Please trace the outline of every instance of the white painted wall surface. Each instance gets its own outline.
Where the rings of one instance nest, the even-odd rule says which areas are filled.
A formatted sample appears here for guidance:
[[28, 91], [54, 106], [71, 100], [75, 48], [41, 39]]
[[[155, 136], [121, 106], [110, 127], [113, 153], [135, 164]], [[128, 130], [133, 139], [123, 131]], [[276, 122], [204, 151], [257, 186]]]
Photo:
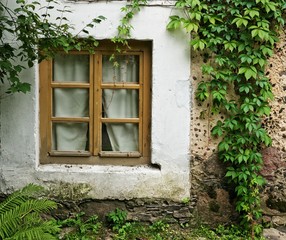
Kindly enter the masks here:
[[[163, 198], [178, 200], [189, 196], [190, 183], [189, 179], [190, 103], [190, 52], [187, 35], [179, 32], [173, 33], [166, 31], [166, 26], [169, 16], [174, 14], [174, 10], [167, 1], [155, 1], [149, 6], [143, 7], [141, 12], [137, 14], [132, 22], [134, 28], [132, 35], [134, 39], [153, 41], [152, 85], [152, 131], [151, 154], [152, 162], [161, 165], [161, 170], [145, 166], [132, 167], [114, 166], [91, 166], [39, 165], [39, 102], [38, 88], [39, 82], [38, 67], [26, 71], [21, 75], [22, 79], [32, 84], [32, 91], [27, 94], [16, 94], [1, 100], [1, 122], [0, 191], [4, 192], [22, 187], [31, 182], [39, 184], [47, 187], [56, 185], [62, 182], [68, 182], [72, 184], [89, 184], [89, 197], [100, 199]], [[116, 35], [116, 28], [122, 15], [120, 8], [125, 5], [126, 1], [74, 2], [62, 1], [61, 4], [70, 7], [73, 13], [67, 16], [74, 25], [76, 33], [93, 18], [100, 14], [108, 18], [89, 33], [100, 39], [111, 38]]]

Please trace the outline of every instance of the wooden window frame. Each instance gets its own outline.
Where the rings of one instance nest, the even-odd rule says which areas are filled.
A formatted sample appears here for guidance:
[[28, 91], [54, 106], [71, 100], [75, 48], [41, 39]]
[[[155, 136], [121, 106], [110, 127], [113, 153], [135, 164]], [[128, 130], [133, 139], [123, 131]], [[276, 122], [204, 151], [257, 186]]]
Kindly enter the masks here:
[[[151, 72], [152, 60], [151, 55], [152, 45], [152, 41], [138, 41], [134, 40], [129, 42], [129, 47], [123, 46], [119, 55], [139, 55], [139, 83], [102, 83], [102, 56], [105, 54], [111, 54], [115, 53], [115, 46], [110, 40], [101, 40], [93, 55], [83, 51], [71, 51], [72, 54], [88, 54], [90, 59], [90, 83], [72, 82], [53, 82], [53, 59], [42, 61], [39, 65], [40, 85], [39, 89], [40, 101], [40, 164], [78, 164], [101, 165], [123, 165], [132, 166], [146, 164], [150, 164], [150, 136], [151, 114]], [[139, 127], [139, 152], [106, 152], [100, 151], [101, 137], [101, 127], [103, 122], [122, 123], [138, 123]], [[102, 118], [102, 106], [101, 101], [103, 89], [138, 89], [139, 93], [139, 118], [134, 118], [114, 119]], [[85, 122], [89, 124], [89, 151], [52, 151], [51, 143], [52, 135], [52, 122]], [[52, 108], [53, 104], [52, 97], [52, 88], [80, 88], [89, 90], [89, 116], [77, 118], [67, 117], [56, 117], [52, 116]]]

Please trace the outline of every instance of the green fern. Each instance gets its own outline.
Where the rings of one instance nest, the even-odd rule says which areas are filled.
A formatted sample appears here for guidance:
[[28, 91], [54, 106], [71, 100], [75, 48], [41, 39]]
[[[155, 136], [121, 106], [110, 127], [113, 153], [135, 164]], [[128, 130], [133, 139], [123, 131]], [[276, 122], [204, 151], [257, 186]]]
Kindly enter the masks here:
[[32, 240], [49, 240], [56, 239], [52, 234], [59, 231], [59, 227], [51, 221], [44, 221], [41, 217], [40, 213], [45, 213], [57, 207], [57, 205], [55, 202], [42, 198], [36, 198], [36, 196], [43, 188], [34, 184], [30, 184], [22, 189], [17, 191], [12, 194], [4, 201], [0, 205], [0, 239], [11, 240], [23, 239]]

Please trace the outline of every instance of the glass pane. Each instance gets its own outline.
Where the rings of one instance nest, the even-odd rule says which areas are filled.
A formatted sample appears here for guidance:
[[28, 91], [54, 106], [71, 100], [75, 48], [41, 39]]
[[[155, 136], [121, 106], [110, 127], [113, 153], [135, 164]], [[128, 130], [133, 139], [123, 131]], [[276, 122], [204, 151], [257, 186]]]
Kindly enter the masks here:
[[53, 63], [53, 81], [60, 82], [82, 82], [86, 83], [89, 82], [89, 55], [81, 55], [63, 54], [59, 54], [55, 56]]
[[103, 117], [108, 118], [138, 118], [139, 116], [139, 92], [138, 90], [128, 89], [104, 89], [102, 93], [102, 104]]
[[56, 88], [54, 89], [53, 90], [53, 116], [58, 117], [85, 117], [89, 116], [89, 94], [88, 89], [66, 88]]
[[[139, 81], [139, 56], [137, 55], [127, 55], [115, 56], [115, 60], [110, 61], [110, 55], [104, 55], [102, 58], [102, 82], [108, 83], [119, 82], [129, 82], [138, 83]], [[114, 63], [116, 63], [116, 67], [115, 65]]]
[[52, 126], [52, 150], [63, 151], [84, 151], [88, 150], [88, 123], [53, 123]]
[[102, 128], [102, 151], [115, 151], [126, 152], [139, 151], [138, 134], [139, 136], [138, 124], [128, 123], [103, 123]]

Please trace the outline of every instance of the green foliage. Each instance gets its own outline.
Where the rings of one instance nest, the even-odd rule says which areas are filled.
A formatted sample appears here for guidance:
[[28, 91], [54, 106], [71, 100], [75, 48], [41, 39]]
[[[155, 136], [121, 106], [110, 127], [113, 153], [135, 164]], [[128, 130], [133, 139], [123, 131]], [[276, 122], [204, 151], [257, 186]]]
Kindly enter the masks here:
[[[148, 0], [132, 0], [125, 6], [121, 8], [121, 10], [124, 14], [124, 15], [120, 21], [120, 25], [117, 28], [117, 36], [116, 36], [111, 40], [115, 43], [119, 43], [124, 45], [128, 45], [128, 41], [127, 41], [131, 36], [131, 31], [133, 28], [131, 22], [136, 13], [138, 13], [141, 9], [141, 5], [147, 4]], [[118, 47], [117, 51], [121, 52], [120, 51], [120, 48]]]
[[67, 228], [71, 228], [72, 230], [64, 235], [61, 239], [68, 240], [88, 240], [97, 239], [97, 235], [102, 226], [102, 224], [98, 221], [98, 217], [96, 215], [92, 216], [86, 220], [83, 219], [85, 214], [85, 213], [82, 212], [78, 214], [73, 218], [66, 219], [58, 222], [59, 226], [63, 229]]
[[59, 231], [59, 227], [52, 221], [44, 221], [41, 217], [41, 213], [47, 213], [51, 210], [56, 208], [57, 206], [55, 202], [42, 198], [36, 198], [36, 194], [43, 189], [41, 187], [31, 184], [30, 184], [22, 189], [17, 191], [10, 195], [7, 199], [0, 203], [0, 239], [13, 239], [42, 240], [46, 239], [49, 240], [56, 239], [53, 235]]
[[127, 212], [122, 210], [118, 208], [117, 207], [114, 211], [110, 212], [107, 216], [107, 220], [110, 225], [113, 226], [113, 229], [118, 229], [122, 227], [126, 221], [127, 217]]
[[[100, 16], [94, 19], [81, 30], [78, 34], [74, 35], [70, 31], [74, 29], [68, 20], [65, 15], [71, 12], [68, 8], [61, 9], [56, 0], [46, 0], [46, 6], [41, 6], [38, 1], [30, 2], [23, 0], [17, 0], [18, 7], [14, 9], [10, 8], [2, 2], [0, 2], [0, 79], [1, 83], [7, 82], [10, 85], [6, 92], [9, 94], [17, 92], [21, 92], [25, 93], [30, 91], [30, 84], [26, 82], [21, 82], [19, 75], [23, 69], [33, 66], [36, 61], [40, 61], [48, 57], [52, 57], [57, 49], [62, 49], [67, 52], [72, 49], [80, 50], [84, 49], [92, 51], [98, 43], [93, 37], [89, 36], [84, 39], [78, 39], [80, 34], [89, 34], [87, 28], [92, 28], [106, 18]], [[50, 11], [56, 11], [59, 15], [54, 22], [49, 21]]]
[[[244, 240], [249, 240], [250, 238], [246, 230], [239, 227], [232, 225], [231, 226], [227, 226], [219, 225], [217, 228], [213, 229], [210, 228], [205, 226], [201, 226], [193, 230], [191, 234], [192, 237], [203, 237], [210, 240], [239, 240], [243, 239]], [[261, 240], [264, 238], [260, 237], [262, 238], [256, 238]]]
[[162, 221], [158, 221], [150, 225], [143, 224], [138, 222], [126, 222], [122, 225], [116, 229], [113, 229], [115, 232], [113, 239], [118, 240], [134, 239], [162, 240], [173, 239], [174, 236], [176, 236], [175, 240], [176, 239], [182, 239], [179, 232], [175, 232], [173, 233], [168, 224], [167, 224]]
[[212, 130], [212, 135], [222, 139], [218, 147], [219, 156], [228, 166], [226, 176], [230, 183], [235, 185], [235, 191], [237, 196], [236, 209], [242, 217], [242, 224], [249, 232], [252, 239], [261, 234], [261, 227], [259, 223], [261, 216], [260, 200], [259, 191], [265, 181], [259, 174], [262, 164], [261, 148], [271, 146], [271, 139], [262, 126], [261, 119], [269, 115], [271, 110], [269, 102], [273, 97], [271, 86], [265, 70], [268, 58], [272, 55], [275, 44], [278, 40], [279, 29], [284, 23], [283, 14], [285, 7], [285, 0], [256, 0], [252, 1], [244, 0], [217, 0], [213, 1], [203, 0], [177, 0], [176, 7], [184, 12], [184, 17], [172, 15], [166, 29], [174, 30], [180, 27], [192, 33], [192, 39], [190, 43], [194, 49], [207, 51], [211, 57], [206, 65], [202, 67], [203, 74], [207, 75], [209, 80], [200, 83], [197, 88], [196, 99], [202, 102], [207, 100], [211, 102], [212, 111], [225, 113], [226, 117], [224, 121], [218, 121], [216, 125]]

